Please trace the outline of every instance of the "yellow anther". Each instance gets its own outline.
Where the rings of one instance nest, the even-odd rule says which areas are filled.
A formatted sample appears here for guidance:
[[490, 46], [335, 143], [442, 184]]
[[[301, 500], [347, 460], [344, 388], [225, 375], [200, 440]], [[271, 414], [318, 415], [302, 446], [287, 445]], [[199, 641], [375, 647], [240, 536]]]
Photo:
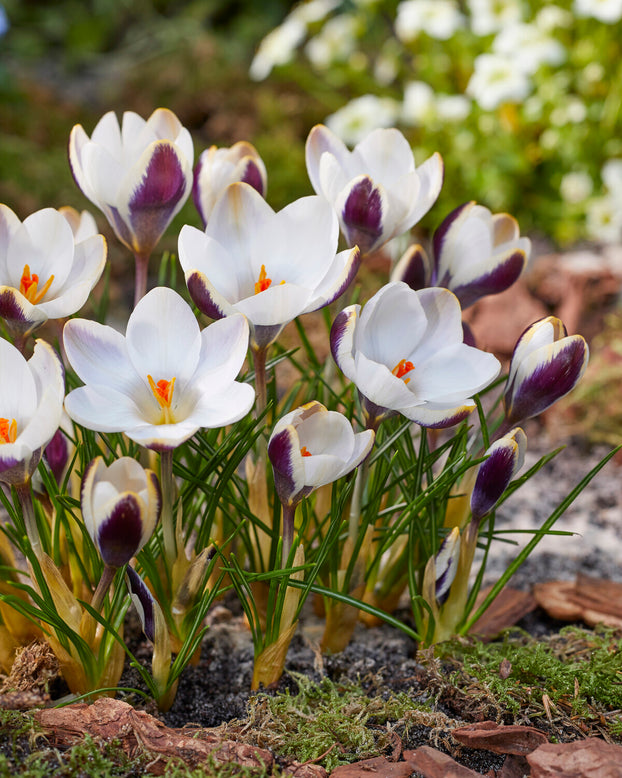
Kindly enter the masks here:
[[15, 419], [10, 421], [5, 418], [0, 418], [0, 444], [9, 443], [14, 443], [17, 436], [17, 423]]
[[[414, 370], [414, 366], [412, 362], [402, 359], [393, 369], [391, 372], [398, 378], [402, 378], [408, 373], [413, 370]], [[407, 384], [410, 380], [410, 378], [405, 378], [403, 383]]]
[[30, 267], [26, 263], [20, 282], [20, 292], [33, 304], [37, 304], [42, 301], [50, 287], [54, 279], [54, 275], [50, 276], [41, 289], [38, 288], [39, 282], [39, 276], [36, 274], [31, 274]]
[[163, 419], [162, 423], [174, 423], [170, 408], [171, 406], [175, 381], [177, 377], [173, 377], [170, 381], [162, 379], [155, 382], [151, 375], [147, 375], [150, 387], [155, 398], [163, 411]]

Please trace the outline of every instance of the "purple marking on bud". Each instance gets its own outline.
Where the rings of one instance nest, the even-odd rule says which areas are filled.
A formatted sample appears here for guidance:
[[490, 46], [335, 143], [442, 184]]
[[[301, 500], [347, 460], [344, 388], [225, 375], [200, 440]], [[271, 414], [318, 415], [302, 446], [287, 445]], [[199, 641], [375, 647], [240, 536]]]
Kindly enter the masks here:
[[476, 340], [472, 330], [470, 326], [467, 322], [463, 321], [462, 323], [463, 335], [463, 342], [467, 345], [471, 347], [477, 348]]
[[468, 417], [472, 411], [472, 408], [468, 407], [460, 410], [454, 414], [442, 420], [435, 423], [427, 423], [417, 422], [419, 425], [428, 429], [444, 429], [453, 426]]
[[349, 259], [350, 264], [347, 268], [347, 272], [343, 279], [342, 283], [335, 289], [334, 293], [330, 296], [322, 303], [321, 307], [324, 307], [333, 302], [345, 292], [354, 279], [360, 266], [362, 257], [360, 250], [356, 247], [353, 251], [353, 255]]
[[97, 532], [97, 542], [103, 561], [107, 564], [114, 567], [120, 567], [126, 564], [137, 552], [140, 546], [143, 528], [140, 507], [134, 494], [126, 494], [117, 501], [109, 516], [99, 526]]
[[402, 281], [415, 291], [423, 289], [430, 285], [431, 277], [431, 270], [428, 257], [422, 246], [418, 245], [414, 245], [409, 248], [407, 253], [400, 260], [391, 279], [393, 281]]
[[566, 394], [572, 390], [580, 378], [587, 362], [587, 344], [581, 336], [569, 336], [567, 344], [555, 353], [553, 357], [540, 363], [530, 375], [526, 376], [518, 386], [514, 383], [510, 392], [506, 391], [504, 398], [508, 423], [514, 424], [537, 415], [545, 410]]
[[265, 191], [264, 180], [261, 171], [253, 159], [249, 159], [247, 163], [246, 168], [241, 178], [241, 182], [249, 184], [251, 186], [263, 197], [265, 196]]
[[5, 288], [0, 294], [0, 317], [8, 321], [19, 322], [30, 324], [29, 320], [25, 315], [22, 307], [19, 303], [17, 295], [20, 293], [12, 288]]
[[[470, 209], [475, 205], [475, 201], [469, 201], [459, 206], [449, 213], [434, 233], [433, 240], [433, 251], [435, 259], [435, 274], [436, 274], [444, 242], [449, 232], [457, 219], [461, 216], [465, 209]], [[435, 278], [434, 285], [447, 287], [450, 278], [446, 278], [441, 279]]]
[[112, 218], [112, 225], [115, 232], [119, 238], [130, 250], [134, 250], [134, 242], [132, 234], [128, 226], [122, 218], [118, 210], [115, 206], [109, 206], [110, 215]]
[[488, 459], [481, 464], [478, 470], [476, 481], [471, 498], [471, 509], [474, 520], [479, 520], [494, 508], [509, 484], [513, 475], [516, 461], [516, 453], [512, 446], [499, 447], [492, 451]]
[[337, 365], [339, 365], [339, 359], [338, 357], [341, 341], [347, 329], [351, 314], [348, 310], [343, 310], [335, 318], [331, 327], [330, 336], [330, 347], [333, 358]]
[[202, 209], [199, 184], [201, 172], [203, 166], [202, 159], [202, 155], [201, 155], [194, 169], [193, 176], [192, 196], [195, 207], [202, 221], [204, 226], [207, 224], [207, 218]]
[[518, 250], [509, 255], [504, 262], [496, 267], [490, 272], [479, 277], [462, 286], [450, 288], [458, 298], [463, 309], [468, 307], [484, 296], [492, 294], [497, 294], [506, 290], [518, 279], [522, 272], [526, 261], [525, 251]]
[[149, 640], [154, 644], [155, 638], [154, 600], [151, 593], [136, 571], [132, 567], [128, 567], [126, 573], [126, 578], [131, 595], [140, 617], [144, 633]]
[[290, 505], [294, 502], [296, 487], [293, 475], [293, 465], [291, 457], [292, 453], [292, 433], [286, 428], [276, 435], [272, 436], [268, 445], [268, 455], [273, 467], [274, 480], [277, 493], [281, 502]]
[[224, 318], [225, 314], [218, 306], [213, 299], [208, 287], [205, 283], [203, 274], [196, 271], [189, 275], [186, 281], [190, 296], [201, 312], [214, 319]]
[[143, 253], [149, 253], [156, 244], [168, 225], [173, 214], [186, 189], [186, 180], [180, 160], [174, 147], [170, 143], [160, 142], [156, 147], [140, 183], [134, 191], [129, 203], [131, 229], [136, 238], [137, 248]]
[[44, 453], [45, 458], [57, 483], [60, 484], [62, 479], [63, 473], [68, 461], [69, 451], [68, 443], [62, 430], [58, 429], [46, 447]]
[[382, 198], [379, 189], [375, 187], [373, 181], [368, 176], [364, 176], [353, 186], [347, 197], [342, 214], [342, 220], [347, 230], [347, 239], [350, 246], [358, 245], [363, 254], [367, 253], [374, 245], [382, 235]]

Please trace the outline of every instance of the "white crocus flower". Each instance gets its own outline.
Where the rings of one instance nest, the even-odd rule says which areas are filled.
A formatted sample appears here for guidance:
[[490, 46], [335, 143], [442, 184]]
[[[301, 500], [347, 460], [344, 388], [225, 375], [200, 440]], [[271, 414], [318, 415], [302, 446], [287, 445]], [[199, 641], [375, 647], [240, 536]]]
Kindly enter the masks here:
[[350, 422], [343, 414], [328, 410], [321, 403], [313, 401], [283, 416], [275, 426], [268, 444], [268, 454], [274, 470], [275, 485], [282, 504], [294, 505], [317, 488], [337, 480], [358, 466], [368, 456], [374, 441], [374, 432], [370, 430], [354, 433]]
[[121, 457], [107, 467], [101, 455], [90, 463], [83, 476], [81, 488], [81, 506], [83, 521], [105, 564], [114, 567], [122, 567], [143, 547], [154, 531], [162, 506], [160, 484], [154, 472], [143, 468], [134, 458]]
[[330, 303], [342, 293], [353, 279], [359, 264], [359, 252], [355, 249], [336, 253], [339, 229], [336, 217], [330, 205], [322, 198], [313, 196], [299, 199], [276, 213], [252, 187], [242, 182], [229, 186], [217, 203], [204, 232], [188, 225], [183, 227], [179, 237], [179, 256], [191, 297], [202, 312], [215, 319], [242, 312], [251, 324], [253, 347], [262, 349], [273, 343], [284, 327], [298, 315], [316, 310]]
[[363, 254], [369, 253], [413, 227], [433, 205], [441, 190], [443, 179], [443, 161], [437, 152], [416, 169], [412, 149], [401, 132], [393, 128], [375, 130], [349, 151], [343, 142], [325, 126], [317, 125], [311, 130], [306, 143], [306, 160], [307, 170], [314, 190], [328, 200], [336, 211], [342, 231], [349, 245], [358, 245]]
[[237, 316], [215, 323], [201, 331], [190, 306], [173, 289], [157, 288], [143, 297], [130, 316], [125, 337], [109, 326], [74, 318], [65, 325], [64, 342], [68, 360], [85, 385], [72, 391], [66, 399], [66, 410], [74, 421], [89, 429], [102, 432], [122, 432], [141, 445], [160, 451], [175, 448], [188, 439], [199, 429], [221, 427], [239, 420], [250, 410], [254, 399], [253, 388], [234, 380], [244, 362], [248, 345], [248, 325], [243, 316]]
[[54, 350], [42, 340], [36, 341], [33, 355], [27, 362], [18, 349], [5, 340], [0, 338], [0, 374], [3, 378], [0, 385], [0, 482], [18, 486], [26, 483], [35, 471], [44, 449], [58, 429], [61, 419], [64, 390], [64, 374], [62, 366]]
[[529, 93], [532, 87], [531, 82], [527, 74], [516, 66], [512, 59], [494, 54], [485, 53], [476, 57], [474, 63], [474, 71], [466, 87], [466, 92], [485, 110], [492, 110], [502, 103], [507, 102], [521, 102]]
[[396, 33], [399, 39], [405, 42], [413, 41], [421, 32], [440, 40], [448, 40], [459, 29], [464, 25], [464, 18], [453, 0], [405, 0], [397, 6], [397, 15], [395, 23]]
[[99, 279], [105, 266], [107, 248], [104, 236], [91, 233], [92, 224], [86, 226], [74, 236], [70, 224], [61, 212], [48, 208], [33, 213], [22, 223], [11, 209], [0, 204], [0, 317], [4, 318], [13, 337], [23, 338], [49, 319], [59, 319], [72, 315], [84, 305], [91, 291]]
[[74, 178], [85, 196], [103, 212], [118, 238], [135, 254], [148, 256], [190, 193], [192, 185], [193, 143], [190, 135], [171, 111], [159, 107], [146, 121], [134, 112], [125, 111], [121, 127], [114, 112], [108, 112], [102, 117], [89, 137], [81, 125], [73, 126], [69, 143], [69, 160]]
[[331, 330], [331, 347], [334, 358], [341, 370], [357, 387], [362, 399], [369, 427], [373, 428], [383, 418], [397, 412], [425, 427], [441, 428], [451, 426], [466, 417], [476, 406], [471, 396], [494, 380], [500, 369], [500, 364], [493, 355], [464, 344], [460, 305], [455, 295], [446, 289], [434, 288], [413, 291], [404, 282], [386, 284], [364, 307], [355, 304], [345, 309], [336, 317]]

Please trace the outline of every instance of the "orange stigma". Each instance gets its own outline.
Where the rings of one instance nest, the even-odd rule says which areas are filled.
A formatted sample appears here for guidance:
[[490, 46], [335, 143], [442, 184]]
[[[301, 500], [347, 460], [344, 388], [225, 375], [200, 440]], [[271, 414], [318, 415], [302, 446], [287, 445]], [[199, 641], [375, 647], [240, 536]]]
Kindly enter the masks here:
[[0, 444], [9, 443], [14, 443], [17, 436], [17, 424], [14, 418], [11, 422], [5, 418], [0, 418]]
[[[394, 369], [390, 372], [398, 378], [402, 378], [408, 373], [413, 370], [414, 370], [414, 366], [412, 362], [403, 359], [393, 368]], [[407, 384], [410, 380], [410, 378], [405, 378], [403, 383]]]
[[162, 379], [155, 382], [151, 375], [147, 375], [149, 385], [156, 400], [162, 409], [163, 413], [163, 421], [160, 423], [174, 423], [170, 408], [172, 401], [174, 386], [176, 379], [174, 376], [170, 381]]
[[20, 293], [26, 297], [32, 304], [37, 304], [41, 302], [51, 285], [54, 279], [52, 274], [40, 290], [39, 287], [39, 276], [36, 274], [31, 274], [29, 264], [25, 264], [20, 283]]
[[300, 450], [301, 455], [304, 457], [308, 457], [312, 456], [311, 452], [308, 451], [305, 445]]
[[267, 277], [266, 269], [264, 264], [262, 263], [258, 281], [254, 285], [255, 294], [262, 292], [269, 288], [272, 283], [272, 279]]

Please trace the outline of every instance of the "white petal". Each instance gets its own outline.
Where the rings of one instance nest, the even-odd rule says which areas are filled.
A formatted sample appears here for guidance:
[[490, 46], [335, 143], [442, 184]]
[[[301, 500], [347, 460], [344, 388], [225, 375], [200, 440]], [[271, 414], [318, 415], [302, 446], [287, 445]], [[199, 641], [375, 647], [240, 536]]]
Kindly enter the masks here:
[[10, 208], [4, 204], [0, 204], [0, 284], [7, 284], [9, 279], [7, 261], [7, 252], [14, 235], [21, 226], [20, 220]]
[[232, 381], [219, 395], [205, 395], [200, 398], [193, 411], [184, 422], [196, 424], [197, 427], [212, 428], [222, 427], [240, 420], [249, 412], [253, 405], [255, 398], [254, 389], [250, 385]]
[[239, 301], [234, 306], [236, 310], [244, 314], [253, 325], [262, 326], [285, 325], [302, 313], [312, 298], [312, 290], [300, 287], [287, 283], [282, 285], [273, 283], [269, 288], [264, 291]]
[[254, 284], [257, 278], [253, 276], [250, 261], [250, 254], [232, 252], [208, 235], [194, 227], [185, 224], [180, 233], [178, 242], [179, 260], [186, 275], [197, 269], [208, 278], [211, 284], [224, 298], [232, 303], [254, 291]]
[[44, 393], [34, 414], [19, 435], [19, 442], [29, 447], [32, 452], [46, 446], [60, 426], [62, 411], [62, 399], [59, 399], [56, 387], [50, 387]]
[[56, 351], [47, 343], [39, 338], [35, 343], [34, 352], [32, 356], [28, 361], [28, 367], [34, 379], [38, 397], [42, 396], [45, 390], [52, 388], [55, 392], [61, 405], [64, 397], [64, 371], [62, 363]]
[[249, 338], [249, 326], [245, 317], [240, 314], [235, 314], [212, 323], [201, 332], [201, 350], [197, 368], [192, 380], [193, 386], [199, 383], [204, 384], [206, 392], [219, 389], [233, 381], [238, 374], [244, 362], [248, 350]]
[[461, 344], [463, 340], [462, 314], [459, 302], [453, 293], [445, 289], [433, 287], [421, 290], [416, 293], [423, 309], [426, 321], [425, 329], [415, 351], [411, 354], [405, 355], [418, 365], [442, 349], [455, 344]]
[[312, 186], [317, 194], [325, 194], [320, 179], [320, 160], [323, 154], [327, 152], [335, 157], [336, 161], [345, 164], [350, 156], [350, 152], [342, 141], [331, 131], [323, 125], [316, 125], [310, 132], [307, 139], [305, 149], [306, 167]]
[[20, 430], [33, 415], [38, 404], [38, 399], [36, 383], [26, 361], [17, 348], [4, 339], [0, 339], [0, 375], [4, 378], [0, 383], [0, 411], [3, 417], [9, 420], [16, 419], [18, 426], [18, 435]]
[[59, 212], [51, 208], [46, 208], [30, 215], [13, 237], [7, 259], [9, 269], [15, 288], [19, 289], [24, 266], [28, 263], [31, 273], [38, 275], [41, 287], [54, 274], [54, 279], [48, 293], [50, 297], [54, 296], [55, 290], [61, 288], [70, 272], [73, 264], [74, 244], [73, 234], [67, 221]]
[[403, 134], [395, 128], [386, 129], [380, 128], [369, 133], [354, 149], [353, 156], [357, 161], [361, 173], [368, 173], [375, 182], [384, 184], [388, 189], [407, 173], [414, 172], [415, 166], [412, 149]]
[[70, 417], [79, 424], [91, 430], [102, 432], [129, 432], [137, 428], [145, 426], [153, 426], [145, 417], [144, 413], [130, 397], [107, 386], [84, 386], [71, 391], [65, 399], [65, 409]]

